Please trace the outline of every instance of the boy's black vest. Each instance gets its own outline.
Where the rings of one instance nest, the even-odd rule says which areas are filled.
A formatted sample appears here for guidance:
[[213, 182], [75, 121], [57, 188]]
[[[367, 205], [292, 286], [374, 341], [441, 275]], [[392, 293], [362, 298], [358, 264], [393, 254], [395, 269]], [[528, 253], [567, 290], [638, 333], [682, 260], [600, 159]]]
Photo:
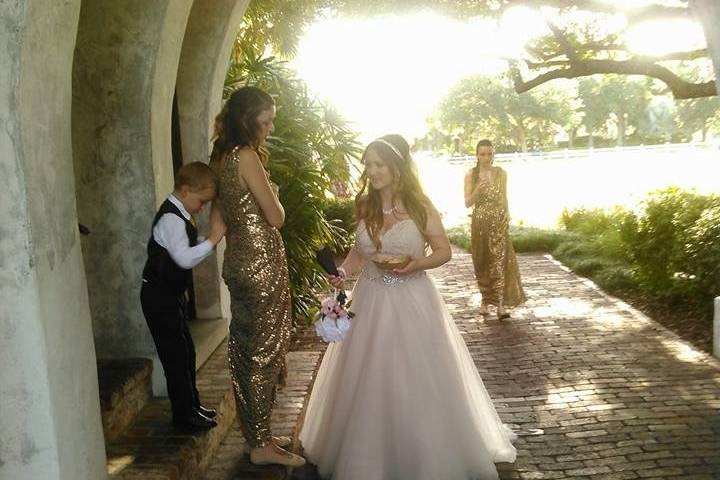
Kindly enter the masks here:
[[176, 215], [185, 222], [185, 227], [190, 247], [197, 246], [197, 230], [193, 224], [182, 215], [181, 211], [167, 198], [160, 207], [153, 221], [150, 238], [147, 246], [148, 258], [143, 271], [143, 280], [153, 287], [161, 289], [170, 294], [179, 296], [186, 290], [191, 278], [192, 269], [184, 269], [175, 263], [167, 250], [156, 242], [153, 236], [152, 231], [162, 216], [168, 213]]

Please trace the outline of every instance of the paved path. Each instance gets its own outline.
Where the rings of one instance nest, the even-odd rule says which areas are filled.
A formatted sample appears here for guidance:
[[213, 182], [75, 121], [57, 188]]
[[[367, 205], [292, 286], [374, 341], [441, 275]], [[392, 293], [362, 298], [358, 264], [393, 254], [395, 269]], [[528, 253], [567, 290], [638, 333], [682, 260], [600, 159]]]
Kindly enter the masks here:
[[[514, 310], [512, 320], [500, 322], [493, 317], [478, 318], [479, 297], [474, 286], [470, 255], [456, 249], [452, 261], [432, 274], [465, 339], [483, 379], [504, 421], [515, 426], [521, 435], [516, 443], [519, 457], [515, 463], [497, 465], [504, 479], [720, 479], [720, 364], [626, 304], [603, 293], [592, 283], [575, 275], [547, 256], [523, 255], [519, 257], [528, 303]], [[294, 353], [295, 390], [280, 393], [279, 433], [297, 429], [291, 420], [298, 419], [313, 372], [323, 348], [306, 331]], [[211, 463], [208, 480], [245, 479], [279, 479], [288, 476], [284, 469], [249, 469], [242, 454], [244, 443], [236, 427]], [[315, 479], [312, 468], [305, 468], [290, 474], [295, 479]], [[283, 419], [282, 411], [291, 415]]]

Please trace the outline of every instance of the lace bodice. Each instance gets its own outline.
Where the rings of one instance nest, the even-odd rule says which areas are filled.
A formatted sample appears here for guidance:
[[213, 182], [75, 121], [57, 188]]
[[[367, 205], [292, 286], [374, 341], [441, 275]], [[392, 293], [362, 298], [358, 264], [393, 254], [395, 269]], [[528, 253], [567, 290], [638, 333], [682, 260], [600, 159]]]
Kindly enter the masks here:
[[392, 226], [380, 237], [382, 249], [378, 252], [365, 226], [364, 222], [360, 222], [357, 229], [356, 246], [364, 261], [364, 265], [361, 276], [371, 280], [377, 280], [387, 284], [400, 284], [410, 279], [424, 276], [425, 272], [421, 271], [408, 275], [398, 275], [380, 269], [369, 259], [377, 253], [397, 255], [408, 255], [412, 257], [419, 257], [424, 256], [426, 243], [424, 237], [412, 219], [406, 219], [398, 222]]

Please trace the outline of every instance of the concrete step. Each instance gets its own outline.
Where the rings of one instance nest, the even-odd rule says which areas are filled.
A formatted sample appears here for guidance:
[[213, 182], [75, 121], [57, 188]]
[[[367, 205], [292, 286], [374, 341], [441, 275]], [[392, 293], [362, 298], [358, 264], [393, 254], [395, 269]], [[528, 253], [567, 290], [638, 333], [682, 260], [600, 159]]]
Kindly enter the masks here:
[[98, 359], [97, 365], [102, 424], [106, 444], [111, 442], [119, 436], [133, 421], [139, 412], [152, 397], [152, 360], [140, 358], [129, 358], [127, 359]]
[[194, 431], [174, 426], [171, 422], [170, 404], [167, 398], [151, 398], [139, 413], [134, 423], [120, 435], [106, 445], [108, 477], [112, 479], [145, 480], [179, 480], [204, 478], [203, 474], [218, 446], [225, 437], [235, 418], [235, 403], [228, 371], [226, 354], [227, 346], [225, 340], [212, 354], [197, 373], [197, 385], [203, 405], [217, 409], [217, 427], [204, 431]]

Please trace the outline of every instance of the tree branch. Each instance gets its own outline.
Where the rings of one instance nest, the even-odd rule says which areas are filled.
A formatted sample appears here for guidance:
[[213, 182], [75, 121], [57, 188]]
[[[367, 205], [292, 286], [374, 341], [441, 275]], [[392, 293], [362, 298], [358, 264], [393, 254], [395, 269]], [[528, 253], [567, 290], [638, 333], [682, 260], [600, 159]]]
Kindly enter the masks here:
[[[707, 49], [699, 49], [697, 50], [682, 52], [673, 52], [661, 55], [654, 56], [646, 55], [634, 55], [627, 59], [627, 61], [637, 61], [647, 63], [653, 63], [665, 61], [682, 60], [694, 60], [708, 57]], [[555, 53], [554, 55], [546, 54], [541, 57], [542, 61], [535, 62], [530, 60], [524, 61], [529, 68], [534, 70], [559, 66], [565, 66], [574, 63], [568, 60], [554, 60], [558, 57], [564, 55], [563, 53]], [[590, 48], [586, 45], [580, 45], [577, 50], [588, 51], [597, 51], [610, 50], [632, 54], [625, 48], [619, 47], [613, 47], [605, 49], [601, 48]], [[581, 59], [576, 59], [575, 63], [584, 61]]]
[[634, 59], [642, 61], [651, 62], [674, 60], [695, 60], [701, 58], [708, 57], [709, 55], [707, 49], [703, 48], [690, 51], [680, 52], [672, 52], [665, 54], [656, 56], [642, 55], [635, 56]]
[[648, 76], [660, 80], [666, 84], [676, 99], [687, 99], [713, 96], [718, 94], [715, 82], [693, 83], [685, 81], [665, 67], [649, 62], [638, 60], [619, 61], [615, 60], [584, 60], [580, 62], [572, 63], [566, 68], [555, 69], [539, 75], [528, 81], [524, 81], [516, 63], [511, 65], [511, 73], [515, 89], [518, 93], [522, 93], [549, 81], [560, 78], [574, 78], [598, 74], [621, 74], [630, 75], [634, 74]]
[[558, 8], [569, 8], [574, 7], [581, 10], [598, 13], [612, 14], [621, 13], [625, 14], [631, 23], [637, 23], [642, 21], [658, 19], [676, 19], [680, 17], [686, 17], [690, 15], [689, 7], [673, 7], [664, 5], [654, 4], [641, 7], [623, 7], [620, 1], [615, 4], [598, 0], [509, 0], [507, 6], [521, 5], [541, 7], [546, 6]]
[[579, 60], [578, 56], [574, 48], [563, 32], [555, 25], [551, 21], [546, 20], [547, 25], [560, 45], [564, 53], [568, 58], [572, 62]]

